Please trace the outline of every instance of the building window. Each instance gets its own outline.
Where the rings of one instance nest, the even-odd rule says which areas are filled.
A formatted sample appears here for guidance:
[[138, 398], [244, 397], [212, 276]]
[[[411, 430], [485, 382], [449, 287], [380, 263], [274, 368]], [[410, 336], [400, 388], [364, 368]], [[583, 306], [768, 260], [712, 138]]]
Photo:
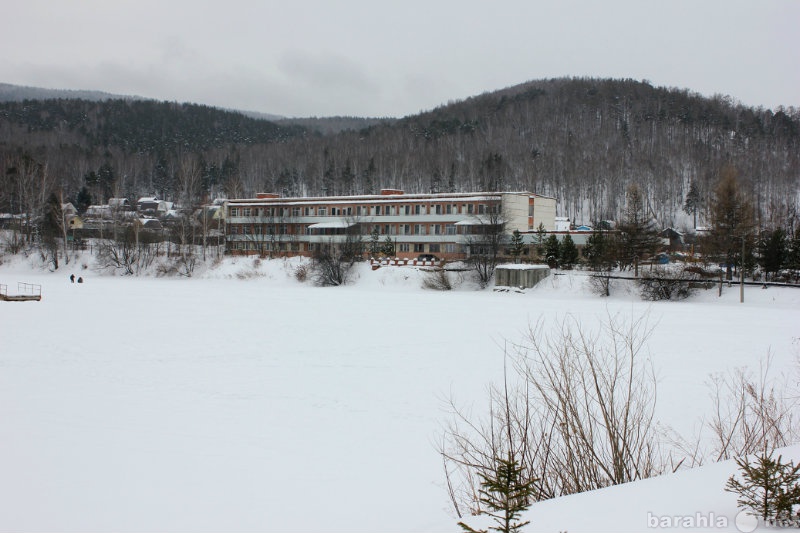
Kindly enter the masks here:
[[438, 224], [432, 226], [434, 235], [441, 235], [442, 233], [442, 225]]
[[467, 204], [467, 214], [473, 214], [474, 206], [473, 204]]
[[251, 216], [251, 209], [249, 208], [243, 208], [243, 216], [247, 217]]
[[486, 212], [486, 207], [488, 207], [484, 204], [479, 204], [478, 207], [478, 214], [485, 214]]
[[414, 234], [417, 235], [425, 235], [426, 233], [426, 225], [420, 224], [415, 224], [414, 227]]
[[429, 245], [429, 252], [432, 253], [439, 253], [440, 251], [440, 244], [433, 243]]
[[406, 215], [410, 215], [411, 213], [411, 206], [407, 205], [405, 205], [404, 208], [404, 214]]
[[292, 210], [292, 216], [295, 217], [299, 217], [301, 211], [299, 207], [293, 207]]
[[231, 207], [230, 210], [230, 215], [231, 217], [235, 217], [238, 216], [238, 209], [235, 207]]
[[408, 224], [402, 224], [401, 226], [400, 224], [400, 229], [399, 233], [402, 235], [410, 235], [411, 233], [411, 226]]
[[420, 243], [416, 243], [412, 246], [414, 246], [414, 252], [419, 253], [426, 251], [424, 249], [425, 245]]
[[445, 253], [457, 253], [458, 251], [458, 245], [453, 243], [448, 243], [444, 245], [445, 247]]
[[442, 208], [441, 204], [437, 204], [433, 207], [435, 207], [435, 214], [437, 215], [441, 215], [442, 213]]
[[419, 215], [422, 214], [422, 206], [420, 205], [415, 205], [414, 208], [414, 213], [415, 215]]
[[398, 251], [401, 252], [409, 252], [410, 250], [410, 244], [408, 243], [400, 243], [398, 246]]
[[317, 210], [318, 216], [326, 216], [327, 214], [327, 208], [325, 207], [319, 207]]
[[457, 226], [454, 224], [447, 224], [445, 227], [445, 231], [447, 235], [456, 235], [457, 233]]

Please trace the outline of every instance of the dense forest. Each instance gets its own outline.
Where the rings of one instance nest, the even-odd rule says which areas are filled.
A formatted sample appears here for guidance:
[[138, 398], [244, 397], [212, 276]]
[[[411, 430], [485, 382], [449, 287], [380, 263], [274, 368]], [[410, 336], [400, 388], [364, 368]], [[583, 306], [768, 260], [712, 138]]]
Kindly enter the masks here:
[[698, 225], [706, 220], [706, 207], [723, 167], [735, 169], [743, 189], [750, 195], [760, 226], [794, 228], [800, 193], [800, 111], [794, 108], [771, 110], [741, 106], [727, 96], [703, 97], [687, 90], [653, 87], [647, 81], [567, 78], [530, 82], [440, 106], [427, 112], [398, 119], [298, 119], [273, 122], [204, 106], [130, 99], [87, 100], [67, 98], [0, 102], [0, 161], [3, 184], [0, 188], [0, 212], [23, 209], [13, 191], [31, 182], [38, 189], [59, 190], [72, 199], [85, 187], [97, 204], [111, 197], [151, 195], [193, 205], [217, 196], [240, 197], [267, 190], [288, 196], [373, 193], [386, 186], [410, 192], [496, 190], [527, 190], [558, 197], [559, 214], [580, 223], [619, 218], [628, 186], [635, 183], [642, 189], [649, 212], [663, 227], [687, 225], [686, 199], [692, 183], [698, 206]]

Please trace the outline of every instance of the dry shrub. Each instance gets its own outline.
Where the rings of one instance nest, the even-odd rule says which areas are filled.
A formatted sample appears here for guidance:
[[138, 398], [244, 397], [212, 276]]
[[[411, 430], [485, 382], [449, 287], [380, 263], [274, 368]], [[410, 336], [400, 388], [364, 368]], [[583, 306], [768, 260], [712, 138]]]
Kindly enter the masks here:
[[304, 283], [308, 278], [309, 270], [307, 264], [298, 264], [294, 269], [293, 275], [295, 279], [299, 282]]
[[422, 287], [426, 289], [441, 291], [445, 291], [452, 290], [453, 287], [447, 272], [443, 269], [439, 268], [439, 269], [425, 271], [423, 280]]

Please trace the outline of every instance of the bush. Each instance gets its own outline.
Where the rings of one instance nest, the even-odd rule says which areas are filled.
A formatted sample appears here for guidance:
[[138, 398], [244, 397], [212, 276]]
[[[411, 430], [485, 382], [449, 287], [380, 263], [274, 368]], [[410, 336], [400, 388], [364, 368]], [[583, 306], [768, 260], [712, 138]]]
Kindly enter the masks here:
[[308, 268], [306, 264], [301, 264], [296, 266], [294, 270], [294, 278], [299, 282], [304, 283], [308, 278]]
[[696, 284], [700, 278], [697, 274], [692, 273], [685, 270], [681, 271], [677, 271], [661, 268], [657, 268], [651, 273], [644, 273], [639, 280], [640, 293], [643, 299], [655, 301], [664, 300], [675, 300], [686, 299], [694, 292]]
[[448, 273], [443, 269], [435, 269], [437, 270], [426, 271], [423, 278], [422, 287], [426, 289], [442, 291], [452, 290], [452, 284], [448, 276]]

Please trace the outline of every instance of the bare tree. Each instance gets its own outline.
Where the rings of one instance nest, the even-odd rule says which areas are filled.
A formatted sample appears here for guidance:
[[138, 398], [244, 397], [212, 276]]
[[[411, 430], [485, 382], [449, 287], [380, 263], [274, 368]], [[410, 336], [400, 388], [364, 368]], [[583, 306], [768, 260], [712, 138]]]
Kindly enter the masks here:
[[489, 213], [475, 215], [473, 224], [466, 226], [468, 232], [465, 239], [469, 253], [468, 260], [476, 274], [480, 287], [484, 288], [491, 282], [496, 267], [500, 259], [500, 254], [507, 239], [505, 232], [505, 221], [498, 205], [489, 207]]
[[751, 371], [741, 368], [727, 374], [719, 374], [712, 376], [709, 383], [714, 410], [707, 425], [713, 435], [713, 443], [710, 452], [715, 461], [744, 456], [777, 447], [785, 446], [795, 442], [798, 432], [797, 421], [793, 417], [793, 411], [796, 405], [796, 399], [790, 398], [785, 384], [774, 379], [770, 374], [771, 355], [767, 355], [760, 363], [758, 373], [754, 375]]
[[646, 343], [651, 331], [645, 317], [625, 320], [618, 316], [609, 316], [597, 331], [590, 332], [573, 317], [567, 317], [548, 332], [541, 321], [532, 327], [526, 341], [519, 347], [512, 377], [506, 375], [502, 387], [490, 386], [488, 415], [476, 418], [456, 407], [451, 399], [452, 421], [445, 431], [440, 449], [443, 459], [448, 490], [457, 515], [480, 512], [479, 485], [481, 477], [496, 468], [495, 458], [510, 455], [521, 467], [522, 481], [534, 483], [533, 499], [541, 500], [646, 478], [664, 472], [666, 461], [661, 450], [654, 420], [656, 379], [647, 355]]
[[319, 244], [317, 249], [314, 253], [312, 267], [316, 284], [320, 286], [337, 286], [347, 284], [350, 280], [351, 272], [355, 264], [363, 259], [364, 245], [361, 225], [357, 219], [348, 219], [343, 230], [343, 237], [335, 241], [333, 237], [326, 243]]

